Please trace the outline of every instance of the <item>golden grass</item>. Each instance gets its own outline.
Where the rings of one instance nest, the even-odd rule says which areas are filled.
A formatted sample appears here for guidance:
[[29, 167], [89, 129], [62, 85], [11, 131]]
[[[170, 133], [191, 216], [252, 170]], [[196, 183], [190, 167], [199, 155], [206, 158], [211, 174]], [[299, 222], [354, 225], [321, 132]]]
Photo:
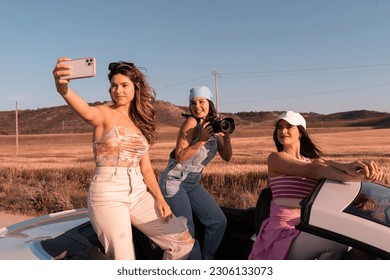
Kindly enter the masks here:
[[[18, 154], [16, 156], [16, 145], [15, 136], [0, 136], [0, 197], [2, 201], [0, 210], [5, 212], [33, 215], [45, 214], [62, 210], [86, 206], [88, 184], [92, 176], [94, 166], [91, 143], [91, 134], [58, 134], [54, 135], [20, 135]], [[260, 190], [267, 184], [267, 171], [266, 162], [268, 154], [275, 150], [271, 135], [273, 130], [269, 127], [262, 130], [252, 130], [257, 134], [252, 137], [237, 137], [239, 134], [232, 136], [233, 154], [232, 162], [225, 163], [218, 156], [206, 167], [202, 181], [203, 185], [213, 196], [219, 204], [232, 207], [241, 208], [254, 207]], [[338, 129], [316, 129], [309, 132], [316, 143], [321, 147], [327, 158], [346, 162], [358, 159], [373, 159], [378, 161], [383, 169], [389, 174], [390, 168], [389, 158], [390, 154], [390, 129]], [[158, 176], [165, 167], [170, 151], [174, 148], [177, 129], [167, 127], [165, 131], [160, 131], [159, 140], [150, 150], [152, 163]], [[250, 135], [248, 131], [243, 131], [239, 135]], [[384, 183], [389, 184], [388, 175]]]

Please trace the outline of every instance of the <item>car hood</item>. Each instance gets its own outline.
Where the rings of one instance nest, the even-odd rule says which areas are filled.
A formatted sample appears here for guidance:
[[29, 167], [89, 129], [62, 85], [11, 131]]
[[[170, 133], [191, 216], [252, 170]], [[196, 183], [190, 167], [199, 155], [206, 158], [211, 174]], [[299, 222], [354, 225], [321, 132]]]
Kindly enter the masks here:
[[77, 226], [89, 221], [88, 210], [84, 208], [82, 209], [77, 209], [64, 211], [35, 218], [11, 225], [7, 227], [0, 229], [0, 247], [2, 248], [0, 252], [0, 259], [4, 260], [23, 259], [27, 260], [34, 259], [49, 259], [53, 258], [44, 251], [40, 243], [43, 240], [53, 238]]

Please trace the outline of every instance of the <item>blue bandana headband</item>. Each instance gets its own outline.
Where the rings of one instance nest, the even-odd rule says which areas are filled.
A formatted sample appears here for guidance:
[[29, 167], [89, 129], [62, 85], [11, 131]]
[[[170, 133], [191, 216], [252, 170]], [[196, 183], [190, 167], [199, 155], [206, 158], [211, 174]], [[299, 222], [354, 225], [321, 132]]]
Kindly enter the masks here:
[[208, 87], [204, 86], [199, 86], [201, 87], [195, 87], [190, 90], [189, 101], [190, 101], [194, 98], [199, 97], [203, 97], [211, 101], [212, 101], [212, 93], [210, 89]]

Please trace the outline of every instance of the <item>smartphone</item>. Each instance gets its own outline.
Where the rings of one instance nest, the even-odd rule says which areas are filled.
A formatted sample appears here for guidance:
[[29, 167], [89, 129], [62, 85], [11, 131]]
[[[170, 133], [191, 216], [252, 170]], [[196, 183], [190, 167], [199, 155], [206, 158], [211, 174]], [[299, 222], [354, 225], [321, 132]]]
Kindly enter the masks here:
[[88, 57], [84, 58], [74, 59], [62, 62], [63, 63], [68, 64], [72, 66], [72, 74], [60, 78], [67, 80], [85, 78], [94, 77], [96, 74], [96, 59], [93, 57]]

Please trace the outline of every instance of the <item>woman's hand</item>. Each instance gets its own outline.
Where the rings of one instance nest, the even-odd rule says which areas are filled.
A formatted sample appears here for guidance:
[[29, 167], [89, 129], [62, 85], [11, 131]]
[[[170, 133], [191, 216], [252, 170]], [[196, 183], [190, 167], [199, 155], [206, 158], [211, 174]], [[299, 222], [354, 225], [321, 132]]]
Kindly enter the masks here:
[[214, 134], [217, 135], [221, 137], [226, 139], [230, 139], [230, 134], [226, 132], [219, 132]]
[[60, 78], [62, 77], [71, 74], [71, 70], [69, 65], [65, 63], [61, 63], [67, 61], [71, 59], [63, 57], [58, 59], [54, 69], [52, 71], [54, 78], [57, 91], [59, 93], [64, 97], [67, 93], [69, 80], [63, 79]]
[[347, 169], [345, 170], [348, 174], [353, 175], [363, 175], [367, 180], [374, 181], [379, 181], [383, 180], [384, 176], [383, 172], [375, 161], [360, 161], [358, 160], [347, 164]]
[[367, 166], [369, 170], [369, 174], [368, 179], [372, 181], [381, 181], [384, 179], [384, 175], [385, 175], [382, 169], [380, 169], [378, 164], [374, 161], [364, 161], [363, 163]]
[[211, 125], [209, 127], [210, 122], [207, 122], [202, 125], [202, 127], [200, 141], [205, 142], [209, 141], [208, 140], [214, 133], [213, 129]]
[[156, 201], [157, 205], [157, 208], [160, 214], [163, 223], [168, 223], [170, 219], [171, 219], [173, 215], [171, 210], [169, 206], [166, 202], [165, 199], [161, 199]]

